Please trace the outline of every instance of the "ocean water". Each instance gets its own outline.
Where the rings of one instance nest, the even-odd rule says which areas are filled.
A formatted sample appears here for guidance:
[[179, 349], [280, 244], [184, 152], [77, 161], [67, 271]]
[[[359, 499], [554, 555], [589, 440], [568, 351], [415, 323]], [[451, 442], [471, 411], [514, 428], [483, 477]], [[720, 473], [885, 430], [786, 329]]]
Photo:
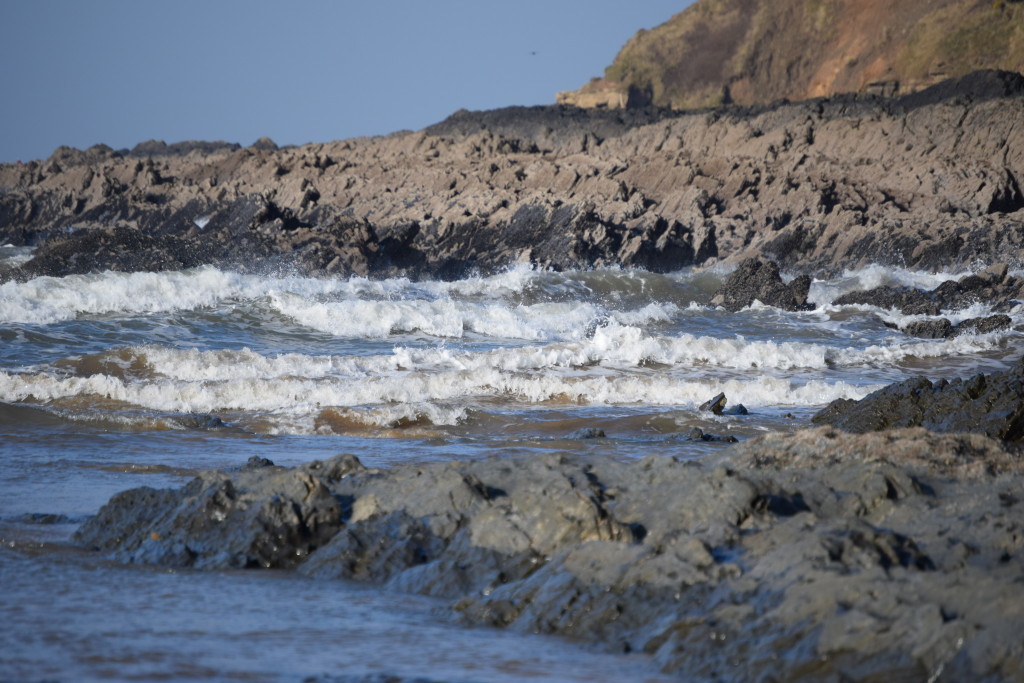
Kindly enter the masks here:
[[[790, 313], [759, 305], [733, 314], [708, 304], [726, 272], [686, 270], [668, 274], [612, 269], [555, 273], [522, 268], [453, 282], [308, 278], [286, 273], [243, 274], [207, 267], [183, 272], [79, 275], [0, 284], [0, 618], [0, 679], [206, 679], [299, 680], [315, 676], [381, 674], [455, 681], [551, 680], [556, 681], [662, 680], [653, 665], [641, 655], [611, 655], [583, 643], [463, 625], [439, 602], [342, 582], [319, 582], [279, 572], [200, 573], [117, 566], [68, 545], [72, 530], [117, 491], [138, 486], [178, 487], [200, 469], [237, 467], [256, 454], [285, 466], [349, 451], [370, 465], [521, 453], [597, 452], [630, 461], [651, 454], [694, 459], [730, 446], [685, 438], [692, 428], [745, 440], [771, 430], [795, 430], [834, 398], [856, 398], [912, 374], [948, 378], [1006, 367], [1020, 355], [1022, 332], [1012, 331], [937, 341], [909, 338], [891, 327], [910, 320], [894, 311], [831, 304], [840, 293], [889, 283], [930, 287], [967, 273], [924, 273], [874, 266], [811, 285], [815, 311]], [[750, 414], [716, 417], [696, 408], [720, 391]], [[989, 312], [983, 304], [943, 314], [955, 321]], [[9, 264], [28, 257], [25, 249], [2, 247], [0, 259]], [[604, 430], [606, 438], [578, 439], [573, 433], [590, 427]], [[1024, 306], [1011, 313], [1016, 326], [1024, 322]]]

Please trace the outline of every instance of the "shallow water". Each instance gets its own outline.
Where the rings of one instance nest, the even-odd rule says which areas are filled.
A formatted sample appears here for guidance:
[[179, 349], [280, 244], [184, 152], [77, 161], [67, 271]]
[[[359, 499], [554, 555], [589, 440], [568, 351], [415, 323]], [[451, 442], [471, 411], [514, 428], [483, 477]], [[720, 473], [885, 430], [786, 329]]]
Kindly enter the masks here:
[[[912, 340], [886, 325], [906, 321], [894, 311], [830, 305], [842, 292], [889, 283], [931, 286], [964, 273], [920, 273], [873, 267], [811, 286], [816, 311], [794, 314], [758, 306], [733, 314], [707, 305], [723, 273], [684, 271], [667, 275], [617, 270], [553, 273], [522, 269], [454, 282], [305, 278], [287, 274], [244, 275], [207, 267], [185, 272], [87, 275], [0, 284], [0, 576], [4, 589], [0, 602], [0, 678], [209, 678], [298, 679], [314, 675], [381, 673], [449, 680], [656, 680], [650, 661], [634, 655], [602, 655], [566, 641], [460, 626], [441, 603], [339, 582], [326, 584], [278, 573], [193, 573], [117, 567], [66, 547], [72, 529], [118, 491], [137, 486], [179, 486], [200, 469], [237, 467], [256, 455], [285, 466], [350, 451], [368, 465], [533, 452], [599, 452], [629, 460], [652, 454], [689, 459], [729, 446], [686, 439], [690, 428], [747, 439], [769, 430], [794, 429], [835, 398], [856, 398], [906, 376], [954, 377], [1005, 367], [1018, 356], [1022, 334], [1015, 331], [943, 341]], [[721, 391], [751, 414], [718, 417], [697, 411], [697, 406]], [[583, 428], [602, 428], [607, 438], [571, 438]], [[949, 314], [954, 320], [986, 313], [981, 305]], [[2, 249], [0, 258], [25, 258], [23, 250]]]

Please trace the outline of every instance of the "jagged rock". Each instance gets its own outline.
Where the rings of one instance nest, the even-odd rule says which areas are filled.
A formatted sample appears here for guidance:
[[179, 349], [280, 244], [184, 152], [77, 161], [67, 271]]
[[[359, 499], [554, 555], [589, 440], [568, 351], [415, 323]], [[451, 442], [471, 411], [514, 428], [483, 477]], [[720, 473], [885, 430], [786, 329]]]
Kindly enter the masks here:
[[[130, 152], [61, 150], [45, 162], [0, 165], [0, 243], [42, 245], [63, 241], [63, 254], [4, 277], [84, 273], [112, 268], [154, 270], [212, 262], [242, 269], [281, 265], [316, 274], [455, 278], [471, 271], [491, 272], [518, 262], [559, 269], [614, 265], [662, 270], [762, 256], [801, 276], [789, 284], [789, 294], [774, 286], [789, 306], [804, 308], [808, 272], [834, 273], [871, 262], [923, 269], [968, 267], [977, 261], [1015, 263], [1024, 257], [1021, 180], [1024, 176], [1024, 130], [1015, 124], [1024, 94], [1011, 88], [983, 96], [993, 76], [981, 74], [956, 81], [916, 102], [844, 97], [768, 106], [697, 111], [638, 110], [600, 111], [555, 106], [458, 113], [425, 131], [272, 150], [219, 143], [143, 143]], [[950, 286], [951, 302], [1002, 300], [1018, 295], [1024, 283], [996, 272]], [[114, 249], [98, 249], [85, 235], [98, 230], [101, 243], [126, 230], [140, 235]], [[937, 315], [936, 302], [925, 296], [924, 307], [909, 312]], [[863, 159], [887, 159], [886, 164], [863, 164]]]
[[718, 415], [722, 414], [727, 402], [727, 399], [724, 393], [720, 393], [711, 399], [701, 404], [698, 409], [702, 411], [708, 411]]
[[1012, 319], [1008, 316], [1004, 314], [999, 314], [982, 318], [972, 318], [961, 321], [956, 327], [956, 333], [959, 334], [971, 333], [976, 334], [984, 334], [1009, 329], [1012, 323]]
[[811, 280], [809, 276], [800, 276], [788, 284], [783, 282], [777, 265], [773, 262], [752, 258], [744, 261], [731, 273], [722, 287], [711, 300], [713, 304], [720, 305], [730, 311], [737, 311], [750, 305], [756, 300], [764, 304], [791, 311], [808, 310], [807, 295]]
[[941, 305], [933, 300], [922, 290], [906, 287], [881, 286], [870, 290], [864, 290], [852, 292], [839, 296], [832, 302], [836, 305], [870, 305], [885, 309], [896, 310], [908, 315], [937, 315], [941, 310]]
[[525, 455], [466, 462], [437, 462], [368, 470], [349, 454], [288, 470], [266, 467], [246, 472], [204, 474], [179, 491], [138, 489], [117, 495], [75, 537], [124, 561], [176, 566], [299, 566], [308, 577], [368, 580], [399, 590], [446, 596], [465, 617], [479, 622], [600, 641], [612, 649], [649, 652], [667, 671], [704, 681], [728, 669], [730, 677], [792, 679], [808, 674], [839, 679], [880, 673], [916, 680], [941, 667], [950, 678], [1017, 678], [1024, 651], [1019, 636], [1024, 620], [1016, 599], [1024, 544], [1023, 462], [984, 436], [934, 434], [921, 429], [856, 435], [822, 428], [755, 439], [699, 461], [677, 461], [657, 454], [629, 464], [603, 456]]
[[203, 568], [249, 567], [288, 568], [296, 566], [312, 551], [332, 538], [341, 526], [341, 508], [323, 481], [299, 470], [284, 470], [272, 467], [257, 467], [234, 474], [204, 473], [178, 491], [138, 488], [118, 494], [76, 532], [75, 539], [84, 546], [110, 552], [122, 562]]
[[906, 334], [911, 336], [923, 338], [938, 339], [949, 338], [955, 335], [952, 323], [947, 318], [941, 318], [934, 320], [924, 320], [911, 322], [899, 329]]
[[966, 319], [955, 325], [945, 318], [930, 320], [913, 321], [899, 329], [910, 336], [935, 339], [952, 338], [964, 334], [984, 334], [1009, 329], [1012, 324], [1012, 319], [1003, 313], [981, 318], [972, 318]]
[[[1007, 276], [1005, 264], [984, 270], [977, 275], [966, 275], [958, 281], [947, 281], [929, 291], [906, 287], [883, 286], [869, 290], [850, 292], [834, 299], [835, 305], [872, 305], [881, 308], [897, 310], [908, 315], [937, 315], [941, 312], [960, 310], [981, 301], [998, 311], [1009, 311], [1014, 305], [1023, 284], [1019, 278]], [[955, 335], [955, 330], [942, 331], [941, 323], [919, 326], [924, 332], [930, 328], [947, 336], [950, 331]], [[928, 336], [909, 332], [918, 336]]]
[[967, 379], [944, 380], [934, 383], [922, 377], [912, 378], [875, 391], [859, 401], [839, 399], [814, 416], [811, 422], [831, 425], [844, 430], [858, 433], [903, 427], [920, 426], [939, 432], [975, 432], [1011, 443], [1024, 443], [1024, 359], [1008, 370], [987, 375], [979, 374]]

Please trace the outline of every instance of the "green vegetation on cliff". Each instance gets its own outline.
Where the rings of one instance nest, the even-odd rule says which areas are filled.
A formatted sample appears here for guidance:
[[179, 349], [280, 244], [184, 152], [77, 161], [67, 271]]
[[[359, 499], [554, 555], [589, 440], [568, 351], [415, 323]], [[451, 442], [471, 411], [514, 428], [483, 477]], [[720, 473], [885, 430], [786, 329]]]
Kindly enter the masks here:
[[748, 104], [822, 96], [840, 92], [907, 93], [978, 69], [993, 68], [1024, 72], [1024, 3], [1019, 0], [901, 0], [897, 2], [870, 0], [700, 0], [653, 30], [641, 30], [623, 47], [602, 78], [586, 86], [577, 93], [562, 93], [558, 101], [581, 104], [580, 93], [615, 90], [640, 92], [657, 105], [686, 109], [732, 102]]

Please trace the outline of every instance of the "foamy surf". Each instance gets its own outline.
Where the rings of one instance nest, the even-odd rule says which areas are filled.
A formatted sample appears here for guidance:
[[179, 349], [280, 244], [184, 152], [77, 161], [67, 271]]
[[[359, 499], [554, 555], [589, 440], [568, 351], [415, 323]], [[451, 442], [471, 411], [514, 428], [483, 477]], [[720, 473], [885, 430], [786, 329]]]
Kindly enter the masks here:
[[[916, 340], [890, 328], [913, 318], [868, 307], [837, 307], [826, 302], [813, 312], [793, 314], [758, 305], [733, 314], [707, 304], [723, 274], [690, 271], [661, 275], [619, 269], [554, 273], [525, 268], [452, 282], [259, 276], [205, 267], [183, 272], [88, 275], [5, 283], [0, 289], [0, 334], [8, 345], [0, 355], [0, 403], [40, 406], [67, 420], [131, 431], [205, 428], [200, 415], [263, 434], [432, 435], [437, 428], [488, 429], [486, 415], [509, 415], [512, 424], [540, 411], [554, 411], [556, 424], [589, 407], [697, 413], [697, 407], [717, 392], [763, 416], [815, 410], [838, 398], [859, 398], [884, 384], [931, 367], [942, 377], [972, 358], [998, 358], [1009, 353], [1021, 334], [1015, 330], [943, 340]], [[815, 286], [823, 303], [847, 289], [894, 282], [929, 286], [961, 274], [925, 274], [873, 267]], [[952, 315], [953, 322], [985, 313], [981, 304]], [[21, 345], [32, 350], [32, 362], [18, 362]], [[751, 431], [774, 423], [745, 417]]]

